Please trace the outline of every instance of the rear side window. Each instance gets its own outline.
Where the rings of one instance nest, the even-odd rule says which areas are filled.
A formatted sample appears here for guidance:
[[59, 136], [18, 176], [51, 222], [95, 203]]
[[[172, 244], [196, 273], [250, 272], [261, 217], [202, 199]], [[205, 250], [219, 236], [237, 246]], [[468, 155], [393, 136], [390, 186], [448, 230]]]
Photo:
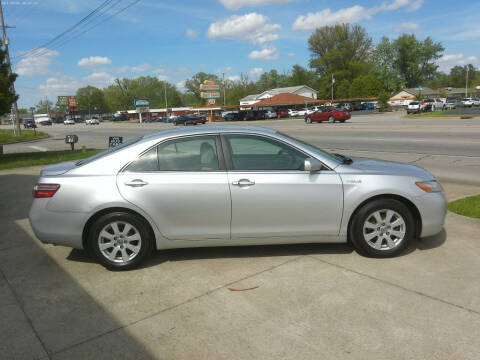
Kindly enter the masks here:
[[202, 136], [200, 137], [185, 138], [170, 141], [158, 146], [158, 159], [160, 171], [215, 171], [220, 169], [216, 144], [215, 137], [211, 136]]
[[157, 153], [157, 147], [154, 148], [145, 153], [127, 167], [126, 171], [133, 172], [143, 172], [158, 171], [159, 167]]

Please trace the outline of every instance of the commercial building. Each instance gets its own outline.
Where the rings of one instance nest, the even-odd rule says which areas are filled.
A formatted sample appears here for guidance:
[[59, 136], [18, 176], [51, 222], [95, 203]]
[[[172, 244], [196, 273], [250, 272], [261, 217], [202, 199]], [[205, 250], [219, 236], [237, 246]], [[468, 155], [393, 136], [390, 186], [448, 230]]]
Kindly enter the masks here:
[[[416, 99], [417, 97], [426, 98], [435, 98], [458, 97], [460, 98], [465, 97], [465, 88], [442, 87], [444, 88], [433, 89], [429, 88], [406, 88], [395, 94], [390, 98], [390, 103], [393, 105], [408, 105], [409, 102]], [[472, 89], [468, 89], [467, 93], [472, 94], [478, 92], [478, 90]]]
[[297, 86], [278, 88], [270, 89], [258, 94], [249, 95], [241, 99], [240, 100], [240, 106], [249, 106], [262, 100], [270, 98], [283, 93], [299, 95], [305, 97], [313, 99], [317, 99], [317, 91], [308, 86], [304, 85], [299, 85], [301, 86]]

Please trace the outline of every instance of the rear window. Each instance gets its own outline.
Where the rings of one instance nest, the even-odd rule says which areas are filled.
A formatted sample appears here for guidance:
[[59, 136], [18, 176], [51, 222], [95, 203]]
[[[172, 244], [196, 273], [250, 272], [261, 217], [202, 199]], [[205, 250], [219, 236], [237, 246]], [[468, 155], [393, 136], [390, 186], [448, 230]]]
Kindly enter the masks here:
[[410, 105], [417, 105], [420, 103], [416, 101], [412, 101], [411, 103], [410, 101]]

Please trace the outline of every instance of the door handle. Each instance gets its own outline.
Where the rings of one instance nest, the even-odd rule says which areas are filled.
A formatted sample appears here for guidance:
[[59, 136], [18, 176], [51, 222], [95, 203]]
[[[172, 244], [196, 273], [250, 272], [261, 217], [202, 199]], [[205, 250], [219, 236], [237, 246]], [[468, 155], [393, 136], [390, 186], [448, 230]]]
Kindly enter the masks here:
[[243, 186], [250, 186], [255, 185], [255, 182], [248, 179], [241, 179], [237, 181], [233, 181], [232, 184], [238, 186], [242, 187]]
[[135, 180], [125, 182], [126, 187], [127, 186], [136, 187], [141, 187], [149, 184], [146, 182], [140, 179], [133, 179]]

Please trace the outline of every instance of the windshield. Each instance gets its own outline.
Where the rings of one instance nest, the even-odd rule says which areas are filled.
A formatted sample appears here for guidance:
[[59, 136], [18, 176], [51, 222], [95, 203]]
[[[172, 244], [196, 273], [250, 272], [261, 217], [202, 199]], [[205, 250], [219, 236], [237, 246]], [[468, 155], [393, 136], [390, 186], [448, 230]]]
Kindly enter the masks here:
[[325, 150], [308, 143], [281, 132], [276, 132], [279, 134], [283, 136], [301, 144], [306, 148], [311, 151], [315, 153], [317, 153], [324, 156], [327, 156], [333, 160], [340, 163], [343, 163], [344, 159], [343, 157], [329, 152]]
[[409, 105], [417, 105], [420, 103], [418, 102], [413, 101], [409, 103], [411, 104]]
[[80, 160], [75, 163], [76, 166], [79, 166], [84, 165], [91, 162], [108, 155], [122, 149], [139, 141], [144, 137], [140, 137], [128, 141], [120, 145], [112, 147], [104, 151], [90, 157], [86, 159]]

